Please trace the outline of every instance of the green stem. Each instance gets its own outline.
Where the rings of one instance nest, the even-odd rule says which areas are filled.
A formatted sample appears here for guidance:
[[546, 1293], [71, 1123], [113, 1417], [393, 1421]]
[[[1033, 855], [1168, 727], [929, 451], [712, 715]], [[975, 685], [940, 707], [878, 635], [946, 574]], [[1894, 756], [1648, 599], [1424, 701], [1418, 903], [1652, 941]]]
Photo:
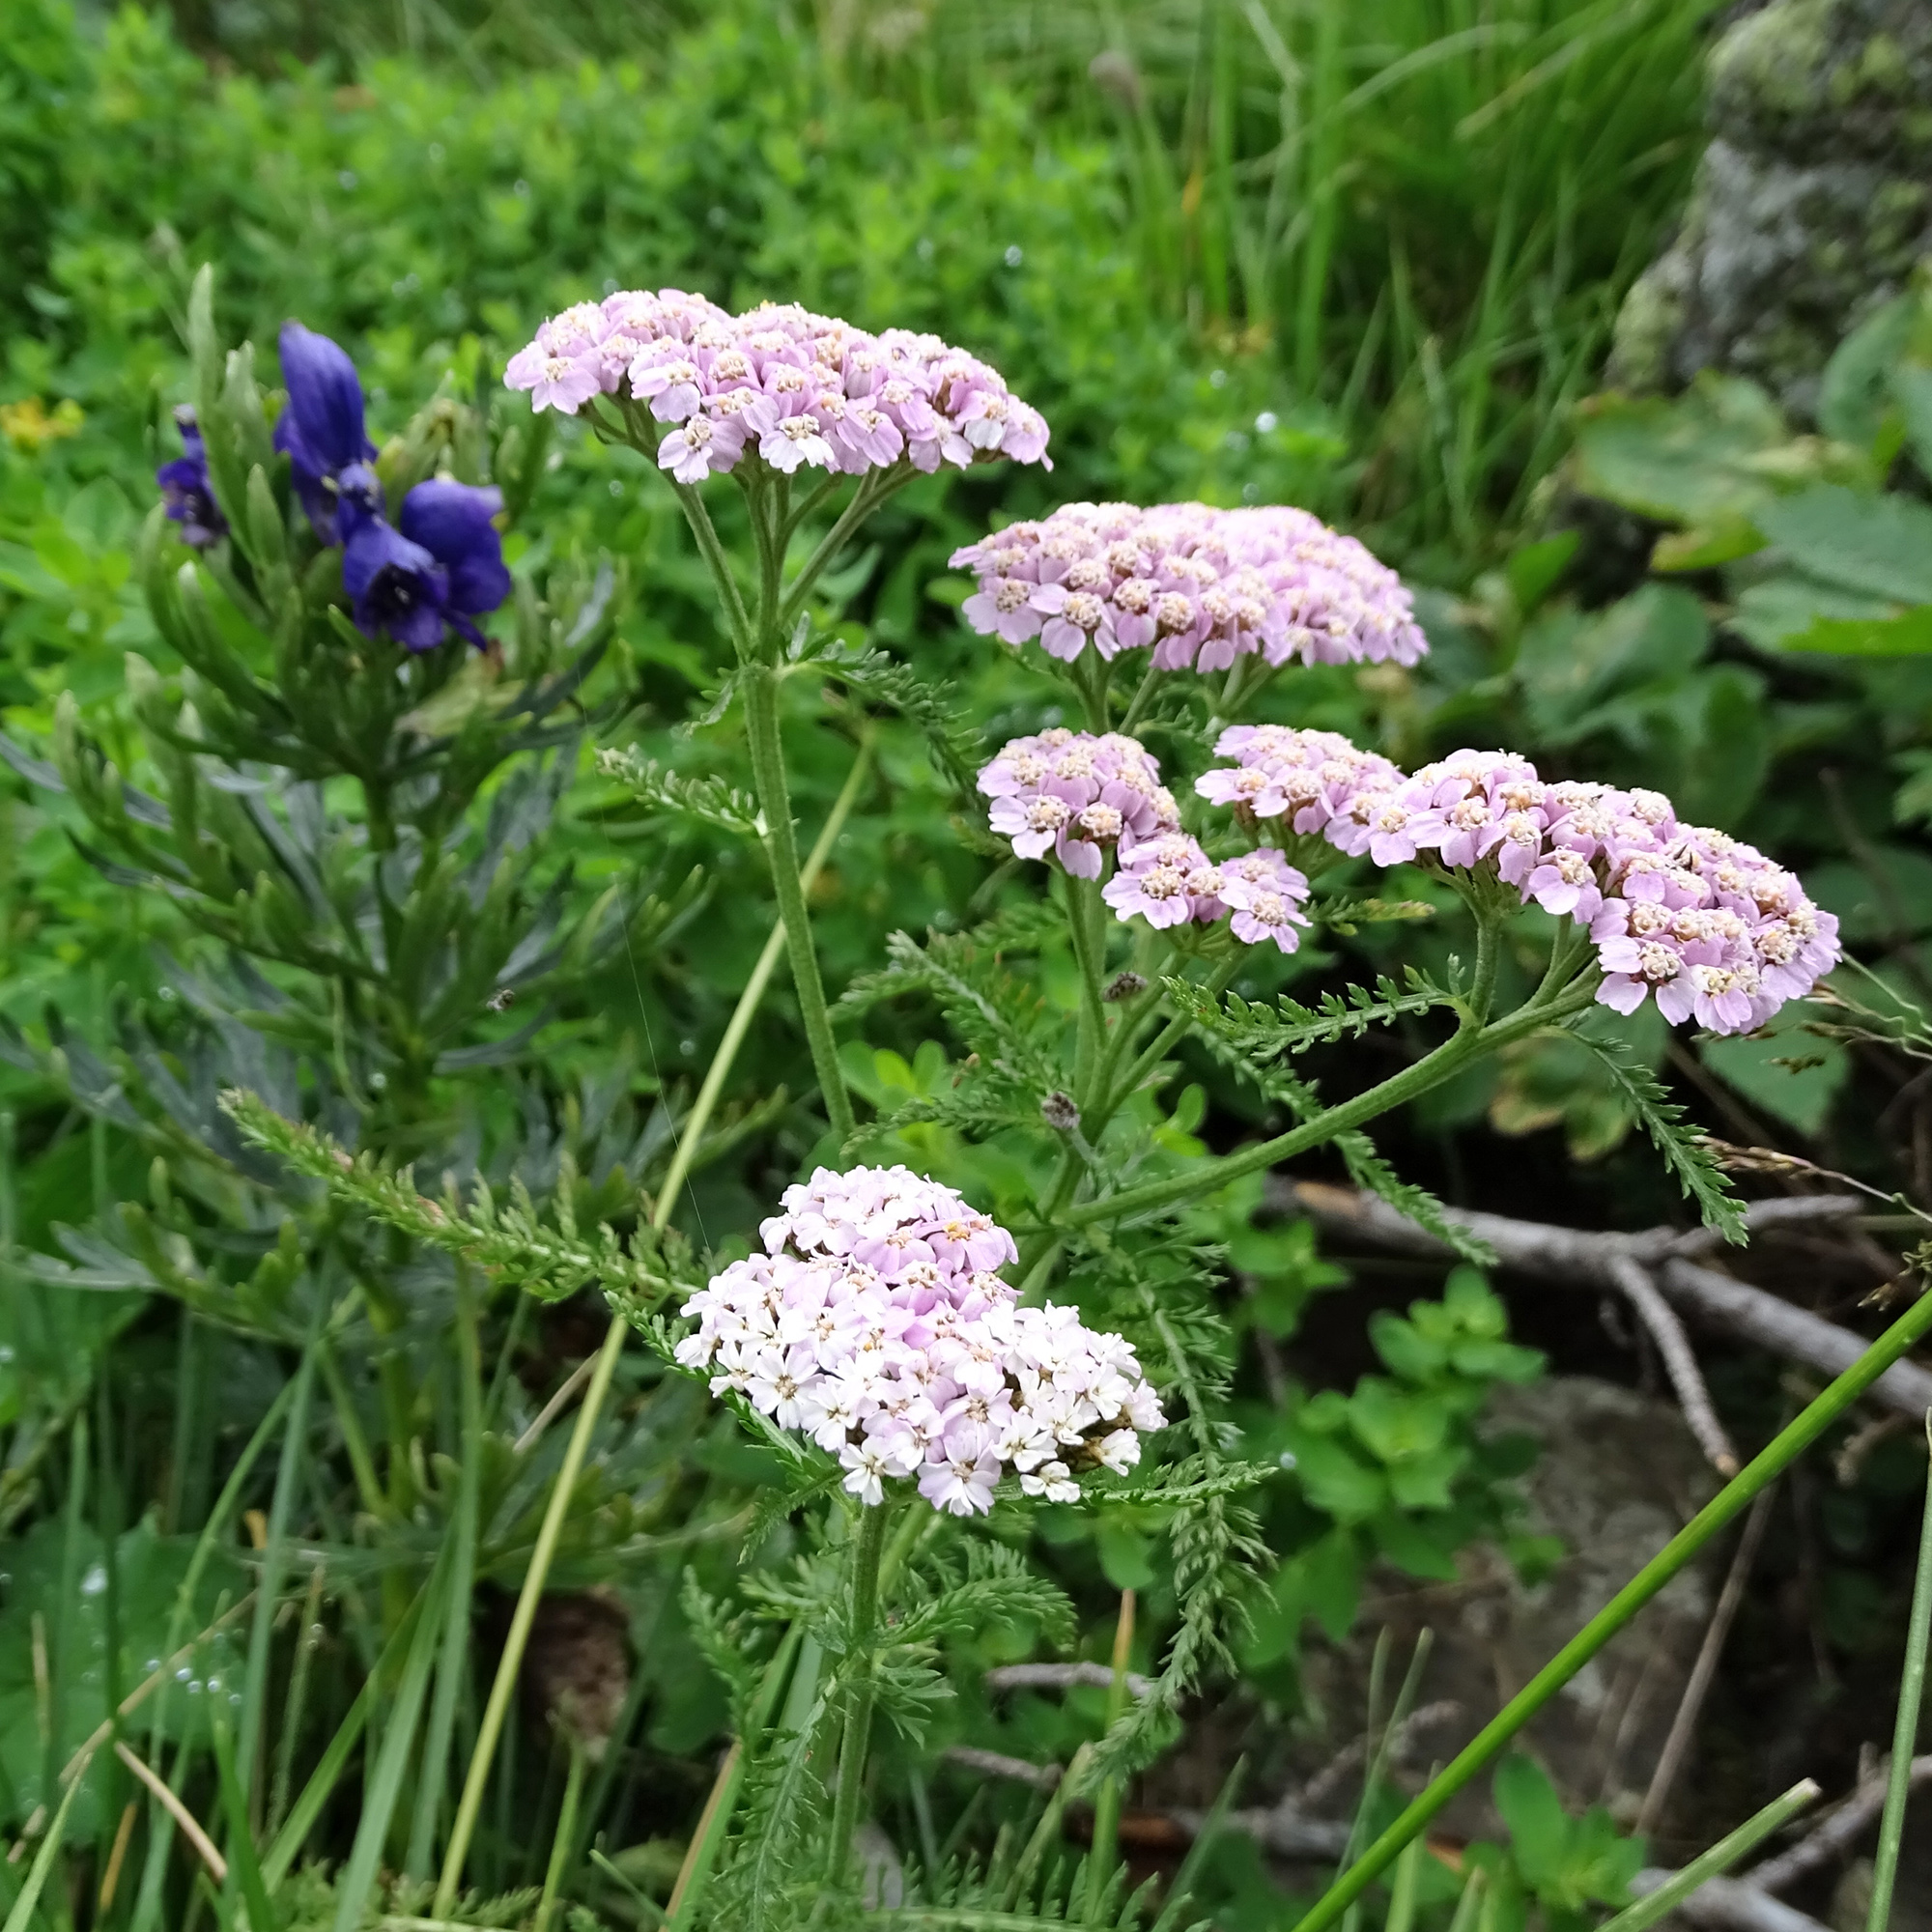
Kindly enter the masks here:
[[535, 1920], [536, 1932], [552, 1932], [564, 1877], [577, 1831], [577, 1820], [586, 1755], [582, 1746], [573, 1739], [561, 1807]]
[[533, 1622], [568, 1510], [630, 1326], [625, 1317], [616, 1316], [607, 1330], [534, 1545], [471, 1753], [434, 1902], [433, 1916], [446, 1918], [452, 1911], [494, 1755], [516, 1686]]
[[773, 883], [810, 1053], [833, 1132], [841, 1143], [853, 1134], [855, 1121], [837, 1053], [802, 885], [779, 724], [776, 674], [770, 666], [755, 662], [744, 668], [743, 692], [752, 757]]
[[835, 1885], [842, 1879], [848, 1864], [862, 1800], [867, 1743], [876, 1693], [874, 1667], [879, 1576], [889, 1509], [885, 1503], [862, 1508], [852, 1553], [850, 1636], [853, 1674], [838, 1766], [838, 1781], [832, 1824], [828, 1876]]
[[1487, 1028], [1466, 1021], [1445, 1043], [1394, 1076], [1278, 1136], [1220, 1157], [1193, 1164], [1184, 1173], [1118, 1192], [1067, 1210], [1062, 1225], [1071, 1228], [1112, 1221], [1210, 1193], [1243, 1175], [1298, 1155], [1438, 1086], [1468, 1062], [1577, 1012], [1594, 996], [1590, 987], [1576, 987], [1546, 1005], [1531, 1004]]
[[[453, 1904], [490, 1769], [533, 1618], [583, 1458], [629, 1328], [625, 1317], [612, 1319], [596, 1363], [531, 1557], [470, 1759], [437, 1893], [436, 1911], [441, 1915]], [[685, 1121], [670, 1170], [654, 1205], [650, 1226], [659, 1233], [668, 1225], [676, 1198], [774, 966], [782, 929], [776, 926], [732, 1015], [698, 1095]], [[803, 883], [809, 884], [829, 853], [856, 796], [870, 753], [870, 739], [863, 742], [853, 770], [814, 845]]]
[[1708, 1879], [1724, 1873], [1818, 1798], [1821, 1788], [1808, 1778], [1800, 1782], [1643, 1897], [1601, 1925], [1597, 1932], [1644, 1932], [1696, 1891]]
[[[1103, 1778], [1095, 1797], [1093, 1834], [1089, 1861], [1085, 1918], [1089, 1924], [1098, 1924], [1117, 1856], [1117, 1840], [1122, 1793], [1119, 1777], [1110, 1773]], [[1112, 1680], [1108, 1690], [1105, 1723], [1110, 1734], [1124, 1714], [1127, 1700], [1126, 1675], [1130, 1660], [1135, 1615], [1135, 1592], [1129, 1589], [1122, 1591], [1112, 1655]]]
[[[1896, 1717], [1891, 1761], [1876, 1856], [1866, 1932], [1886, 1932], [1904, 1838], [1905, 1814], [1912, 1781], [1911, 1774], [1927, 1670], [1928, 1642], [1932, 1642], [1932, 1466], [1928, 1466], [1926, 1504]], [[1932, 1457], [1932, 1412], [1926, 1420], [1928, 1455]]]
[[1477, 1024], [1486, 1024], [1492, 1002], [1500, 956], [1500, 931], [1503, 921], [1496, 916], [1477, 911], [1478, 949], [1474, 974], [1467, 999], [1467, 1009]]
[[1397, 1819], [1300, 1921], [1293, 1932], [1321, 1932], [1333, 1924], [1397, 1857], [1547, 1704], [1698, 1554], [1705, 1545], [1817, 1439], [1932, 1328], [1932, 1293], [1927, 1293], [1790, 1424], [1666, 1545], [1504, 1708]]
[[817, 580], [844, 547], [858, 526], [912, 477], [910, 466], [900, 464], [888, 470], [870, 472], [861, 481], [850, 502], [803, 565], [778, 606], [775, 631], [781, 634], [791, 628]]
[[[746, 983], [691, 1110], [660, 1193], [667, 1221], [688, 1175], [722, 1090], [785, 945], [785, 926], [781, 921], [775, 924]], [[869, 730], [860, 743], [852, 767], [799, 876], [802, 890], [809, 893], [823, 867], [868, 775], [874, 742]]]
[[1080, 1008], [1074, 1081], [1077, 1100], [1084, 1101], [1106, 1038], [1106, 1021], [1101, 980], [1104, 962], [1104, 938], [1096, 944], [1096, 923], [1092, 914], [1101, 906], [1098, 883], [1065, 874], [1064, 879], [1069, 937], [1080, 980]]
[[672, 483], [702, 557], [711, 573], [736, 651], [741, 660], [751, 657], [754, 637], [753, 628], [723, 545], [696, 486]]
[[1158, 687], [1161, 674], [1151, 661], [1140, 682], [1117, 729], [1123, 734], [1131, 733], [1138, 723]]
[[[1185, 1016], [1176, 1016], [1165, 1026], [1118, 1082], [1104, 1088], [1097, 1131], [1190, 1030], [1194, 1022]], [[1245, 962], [1244, 953], [1238, 952], [1223, 962], [1206, 983], [1205, 990], [1216, 999], [1226, 991]]]

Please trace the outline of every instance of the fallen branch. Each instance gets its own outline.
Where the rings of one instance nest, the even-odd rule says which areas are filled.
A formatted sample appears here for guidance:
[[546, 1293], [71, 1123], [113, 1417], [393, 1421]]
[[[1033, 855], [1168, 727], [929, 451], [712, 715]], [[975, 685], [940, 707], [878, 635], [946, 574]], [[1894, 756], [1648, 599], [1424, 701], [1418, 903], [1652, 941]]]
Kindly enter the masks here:
[[1612, 1254], [1607, 1264], [1612, 1278], [1655, 1341], [1689, 1428], [1713, 1465], [1727, 1481], [1741, 1466], [1735, 1451], [1716, 1412], [1684, 1327], [1662, 1295], [1651, 1271], [1626, 1254]]
[[[1115, 1673], [1108, 1665], [1090, 1662], [1065, 1663], [1019, 1663], [994, 1667], [983, 1673], [982, 1682], [987, 1690], [997, 1692], [1026, 1689], [1112, 1688]], [[1137, 1672], [1124, 1673], [1125, 1688], [1137, 1698], [1147, 1697], [1154, 1688], [1153, 1680]]]
[[[1796, 1843], [1747, 1873], [1747, 1884], [1769, 1893], [1786, 1889], [1828, 1862], [1846, 1854], [1883, 1810], [1889, 1778], [1889, 1754], [1833, 1813]], [[1912, 1788], [1932, 1784], [1932, 1752], [1915, 1757], [1909, 1770]]]
[[[1830, 1376], [1840, 1374], [1866, 1351], [1864, 1339], [1765, 1292], [1685, 1259], [1701, 1248], [1703, 1232], [1655, 1229], [1633, 1235], [1574, 1230], [1470, 1210], [1449, 1209], [1446, 1217], [1488, 1242], [1503, 1265], [1566, 1286], [1619, 1290], [1612, 1262], [1631, 1261], [1657, 1271], [1658, 1287], [1681, 1314]], [[1376, 1198], [1335, 1185], [1273, 1178], [1269, 1201], [1285, 1211], [1305, 1213], [1329, 1229], [1392, 1251], [1450, 1259], [1453, 1251], [1425, 1230]], [[1852, 1196], [1806, 1196], [1751, 1203], [1746, 1210], [1747, 1225], [1753, 1230], [1847, 1218], [1863, 1210], [1864, 1203]], [[1932, 1406], [1932, 1373], [1902, 1361], [1886, 1371], [1868, 1391], [1871, 1399], [1918, 1423]]]
[[[1677, 1916], [1711, 1932], [1826, 1932], [1826, 1928], [1817, 1920], [1776, 1898], [1752, 1883], [1719, 1876], [1708, 1879], [1675, 1907]], [[1653, 1892], [1674, 1876], [1668, 1870], [1645, 1868], [1632, 1881], [1632, 1890], [1641, 1896]]]
[[1057, 1763], [1039, 1764], [985, 1749], [967, 1746], [951, 1746], [941, 1751], [941, 1760], [980, 1775], [1028, 1785], [1042, 1792], [1056, 1789], [1064, 1773], [1064, 1768]]

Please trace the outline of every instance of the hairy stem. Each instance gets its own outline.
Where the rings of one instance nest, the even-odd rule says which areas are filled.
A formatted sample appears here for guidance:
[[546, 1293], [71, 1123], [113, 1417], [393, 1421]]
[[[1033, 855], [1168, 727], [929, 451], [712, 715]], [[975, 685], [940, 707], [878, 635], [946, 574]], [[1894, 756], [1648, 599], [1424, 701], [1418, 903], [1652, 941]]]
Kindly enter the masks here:
[[1151, 660], [1148, 668], [1133, 695], [1118, 728], [1122, 733], [1131, 733], [1140, 721], [1159, 685], [1160, 673]]
[[837, 1053], [802, 885], [778, 716], [778, 680], [770, 665], [755, 662], [745, 667], [743, 691], [753, 770], [774, 889], [810, 1053], [832, 1130], [841, 1143], [850, 1137], [856, 1124]]
[[1552, 1698], [1695, 1557], [1703, 1547], [1861, 1397], [1866, 1390], [1932, 1328], [1932, 1293], [1926, 1293], [1849, 1369], [1832, 1383], [1664, 1547], [1504, 1708], [1396, 1819], [1299, 1922], [1293, 1932], [1321, 1932], [1337, 1921], [1400, 1854]]
[[796, 621], [814, 584], [846, 545], [859, 526], [915, 474], [909, 465], [902, 462], [884, 471], [869, 471], [858, 484], [852, 498], [830, 530], [807, 558], [776, 608], [774, 629], [781, 634]]
[[838, 1766], [838, 1780], [831, 1833], [829, 1877], [834, 1884], [841, 1880], [848, 1865], [862, 1800], [867, 1744], [876, 1694], [874, 1664], [879, 1577], [889, 1507], [886, 1503], [862, 1508], [852, 1554], [850, 1634], [853, 1673]]

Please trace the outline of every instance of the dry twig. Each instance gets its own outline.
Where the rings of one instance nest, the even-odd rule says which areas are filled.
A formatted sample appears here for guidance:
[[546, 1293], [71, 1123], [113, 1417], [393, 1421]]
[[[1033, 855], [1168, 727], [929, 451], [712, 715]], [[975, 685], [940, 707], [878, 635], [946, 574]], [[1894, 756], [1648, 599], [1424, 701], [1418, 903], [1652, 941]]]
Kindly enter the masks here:
[[[1659, 1228], [1633, 1235], [1579, 1231], [1470, 1210], [1451, 1209], [1448, 1217], [1493, 1247], [1502, 1265], [1570, 1287], [1616, 1290], [1609, 1264], [1620, 1256], [1656, 1270], [1659, 1287], [1679, 1313], [1830, 1376], [1839, 1375], [1865, 1351], [1863, 1339], [1765, 1292], [1686, 1259], [1708, 1245], [1708, 1232]], [[1305, 1213], [1335, 1231], [1397, 1252], [1449, 1258], [1451, 1250], [1425, 1230], [1378, 1199], [1326, 1183], [1295, 1182], [1277, 1176], [1270, 1190], [1273, 1203], [1286, 1211]], [[1832, 1195], [1751, 1202], [1745, 1212], [1752, 1230], [1842, 1219], [1864, 1210], [1858, 1197]], [[1932, 1405], [1932, 1373], [1903, 1361], [1890, 1367], [1869, 1390], [1869, 1399], [1918, 1423]]]
[[[1747, 1880], [1753, 1889], [1768, 1892], [1781, 1891], [1846, 1852], [1878, 1817], [1885, 1804], [1889, 1769], [1889, 1753], [1828, 1818], [1796, 1843], [1751, 1869]], [[1932, 1784], [1932, 1752], [1913, 1758], [1910, 1775], [1913, 1788]]]
[[[1709, 1878], [1675, 1908], [1676, 1914], [1691, 1924], [1715, 1932], [1827, 1932], [1821, 1922], [1776, 1899], [1752, 1883], [1721, 1877]], [[1647, 1867], [1633, 1880], [1632, 1890], [1645, 1896], [1675, 1876], [1671, 1871]]]

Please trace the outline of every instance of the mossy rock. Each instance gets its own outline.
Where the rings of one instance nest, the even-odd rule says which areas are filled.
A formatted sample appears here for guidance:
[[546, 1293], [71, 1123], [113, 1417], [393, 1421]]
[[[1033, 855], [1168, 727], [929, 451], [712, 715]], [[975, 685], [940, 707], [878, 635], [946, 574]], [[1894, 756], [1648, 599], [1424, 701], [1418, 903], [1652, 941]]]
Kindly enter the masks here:
[[1773, 0], [1730, 23], [1709, 55], [1709, 143], [1677, 239], [1633, 288], [1617, 322], [1612, 380], [1633, 390], [1675, 389], [1705, 368], [1752, 377], [1770, 389], [1797, 420], [1812, 418], [1820, 371], [1838, 342], [1869, 312], [1900, 290], [1917, 264], [1932, 256], [1932, 0]]

